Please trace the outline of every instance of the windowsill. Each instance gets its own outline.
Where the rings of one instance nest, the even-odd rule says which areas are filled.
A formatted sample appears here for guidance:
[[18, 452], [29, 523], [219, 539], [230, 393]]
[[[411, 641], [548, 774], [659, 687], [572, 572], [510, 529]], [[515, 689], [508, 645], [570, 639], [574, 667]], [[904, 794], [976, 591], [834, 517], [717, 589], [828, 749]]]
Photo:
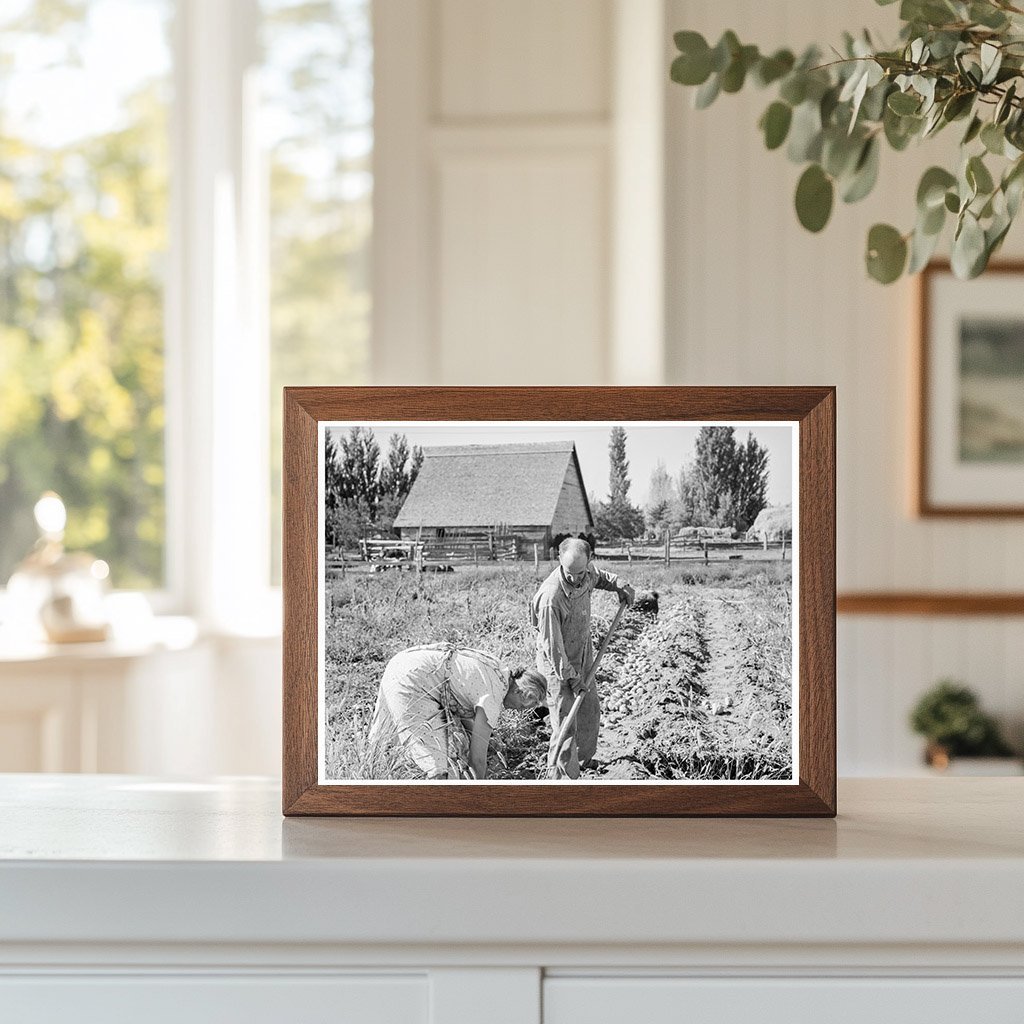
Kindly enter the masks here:
[[186, 650], [202, 639], [238, 643], [278, 640], [282, 633], [282, 595], [279, 587], [260, 590], [243, 604], [236, 603], [229, 614], [219, 616], [215, 622], [206, 622], [198, 615], [164, 613], [164, 606], [171, 602], [153, 600], [154, 595], [137, 592], [115, 592], [111, 597], [112, 637], [101, 642], [56, 644], [34, 635], [27, 635], [23, 624], [12, 621], [4, 590], [0, 588], [0, 663], [31, 662], [65, 659], [93, 659], [137, 657], [159, 651]]
[[101, 642], [59, 644], [11, 635], [0, 627], [0, 664], [35, 663], [50, 661], [100, 660], [111, 659], [140, 658], [158, 652], [187, 650], [195, 646], [200, 636], [196, 620], [185, 616], [155, 616], [138, 629], [116, 631], [110, 639]]

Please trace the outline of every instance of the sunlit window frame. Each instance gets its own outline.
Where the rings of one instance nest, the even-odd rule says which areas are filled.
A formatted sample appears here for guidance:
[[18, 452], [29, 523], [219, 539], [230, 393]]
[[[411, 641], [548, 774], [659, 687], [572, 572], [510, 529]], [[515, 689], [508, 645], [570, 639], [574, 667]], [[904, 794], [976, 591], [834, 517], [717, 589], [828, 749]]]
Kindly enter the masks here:
[[[157, 615], [190, 615], [206, 633], [242, 636], [273, 636], [281, 631], [281, 591], [271, 580], [269, 345], [269, 165], [260, 141], [260, 36], [262, 15], [258, 0], [173, 0], [168, 243], [164, 297], [166, 520], [164, 586], [143, 593]], [[375, 54], [380, 34], [394, 37], [396, 58], [412, 48], [416, 37], [402, 11], [388, 5], [374, 9]], [[418, 26], [425, 19], [420, 1], [407, 8]], [[400, 196], [409, 190], [397, 182], [393, 191]], [[396, 59], [396, 83], [403, 64]], [[0, 582], [0, 620], [4, 595]]]
[[174, 96], [171, 117], [170, 255], [165, 304], [167, 433], [166, 437], [167, 485], [166, 591], [151, 595], [155, 611], [192, 614], [209, 631], [267, 636], [280, 629], [280, 590], [271, 586], [269, 567], [269, 470], [267, 218], [266, 160], [259, 147], [259, 6], [256, 0], [177, 0], [174, 29]]

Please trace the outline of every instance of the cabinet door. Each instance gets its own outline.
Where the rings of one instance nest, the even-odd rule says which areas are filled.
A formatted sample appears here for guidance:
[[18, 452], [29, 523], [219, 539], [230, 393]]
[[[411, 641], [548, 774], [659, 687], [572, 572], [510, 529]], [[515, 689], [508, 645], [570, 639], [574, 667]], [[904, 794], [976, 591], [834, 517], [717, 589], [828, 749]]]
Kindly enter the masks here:
[[52, 1024], [61, 1020], [78, 1024], [119, 1024], [133, 1020], [150, 1024], [374, 1024], [428, 1024], [428, 983], [425, 975], [248, 976], [197, 976], [122, 976], [66, 977], [42, 976], [0, 979], [0, 1020], [29, 1024]]
[[962, 1024], [966, 1021], [983, 1021], [987, 1024], [1020, 1024], [1024, 1017], [1024, 978], [897, 979], [893, 978], [860, 979], [840, 978], [749, 979], [655, 977], [613, 978], [549, 977], [544, 984], [544, 1024], [637, 1024], [731, 1024], [748, 1019], [763, 1024], [794, 1024], [807, 1020], [819, 1024], [891, 1024]]

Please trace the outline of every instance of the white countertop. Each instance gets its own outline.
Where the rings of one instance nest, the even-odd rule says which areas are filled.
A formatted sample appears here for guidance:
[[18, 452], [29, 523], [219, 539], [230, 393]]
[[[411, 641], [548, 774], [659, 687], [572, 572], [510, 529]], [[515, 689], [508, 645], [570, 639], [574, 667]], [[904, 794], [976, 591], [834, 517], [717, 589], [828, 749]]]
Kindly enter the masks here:
[[311, 942], [421, 945], [775, 943], [916, 943], [1021, 947], [1024, 939], [1024, 780], [962, 778], [840, 781], [837, 820], [555, 819], [283, 819], [277, 783], [243, 778], [190, 782], [107, 776], [10, 776], [0, 776], [0, 942]]

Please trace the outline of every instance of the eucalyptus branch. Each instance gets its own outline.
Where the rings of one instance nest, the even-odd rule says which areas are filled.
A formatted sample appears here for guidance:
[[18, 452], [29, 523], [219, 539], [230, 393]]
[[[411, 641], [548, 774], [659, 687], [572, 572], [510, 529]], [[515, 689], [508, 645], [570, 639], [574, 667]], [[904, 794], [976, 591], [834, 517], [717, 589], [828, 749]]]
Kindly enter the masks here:
[[796, 187], [795, 206], [799, 222], [810, 231], [821, 231], [830, 219], [837, 194], [846, 203], [861, 201], [874, 189], [880, 171], [879, 152], [883, 142], [899, 152], [961, 120], [965, 126], [957, 168], [930, 167], [917, 188], [914, 227], [906, 232], [878, 223], [867, 233], [866, 268], [882, 284], [922, 269], [932, 257], [948, 220], [954, 221], [952, 267], [961, 278], [979, 275], [1002, 243], [1024, 200], [1024, 38], [1011, 16], [1024, 16], [1024, 10], [1007, 0], [990, 0], [989, 6], [965, 0], [902, 0], [899, 10], [902, 23], [897, 49], [877, 49], [866, 32], [860, 40], [846, 34], [843, 49], [831, 48], [837, 59], [821, 62], [821, 52], [813, 47], [798, 58], [788, 49], [765, 55], [727, 30], [713, 47], [699, 33], [683, 31], [674, 36], [679, 53], [670, 69], [673, 81], [696, 88], [696, 106], [709, 107], [721, 93], [736, 93], [751, 81], [776, 93], [758, 123], [768, 150], [784, 147], [790, 160], [805, 167]]

